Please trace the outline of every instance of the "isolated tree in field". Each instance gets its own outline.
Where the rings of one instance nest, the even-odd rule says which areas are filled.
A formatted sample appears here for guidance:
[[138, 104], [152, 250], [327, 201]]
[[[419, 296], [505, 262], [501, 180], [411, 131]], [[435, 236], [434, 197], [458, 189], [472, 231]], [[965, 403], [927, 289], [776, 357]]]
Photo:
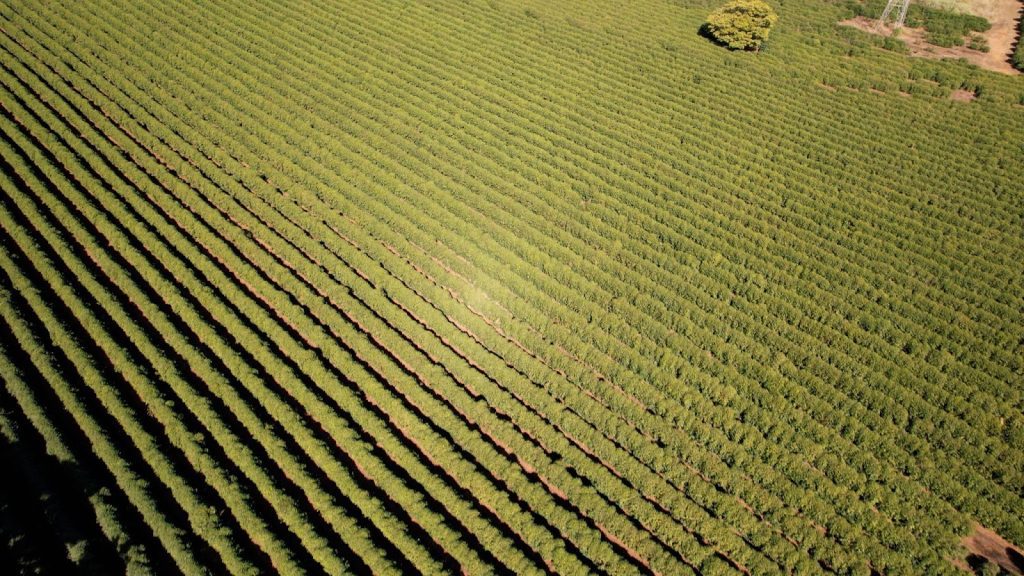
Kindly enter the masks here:
[[759, 50], [778, 18], [772, 7], [762, 0], [733, 0], [710, 14], [704, 26], [706, 32], [716, 40], [734, 50]]

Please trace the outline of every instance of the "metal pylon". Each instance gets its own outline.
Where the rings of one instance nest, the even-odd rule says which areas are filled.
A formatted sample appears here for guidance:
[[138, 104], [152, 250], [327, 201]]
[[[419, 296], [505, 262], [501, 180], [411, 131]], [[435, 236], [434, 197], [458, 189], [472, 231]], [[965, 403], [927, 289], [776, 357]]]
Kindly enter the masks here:
[[893, 27], [895, 29], [901, 28], [903, 26], [908, 9], [910, 0], [889, 0], [877, 24], [876, 28], [881, 29], [890, 15], [894, 8], [899, 7], [898, 14], [894, 22]]

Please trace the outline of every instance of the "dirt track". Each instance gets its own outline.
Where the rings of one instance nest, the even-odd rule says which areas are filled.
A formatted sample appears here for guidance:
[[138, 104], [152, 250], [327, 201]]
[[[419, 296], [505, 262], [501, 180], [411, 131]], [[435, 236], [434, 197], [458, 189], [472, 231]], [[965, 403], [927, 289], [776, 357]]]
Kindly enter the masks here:
[[963, 544], [970, 553], [984, 558], [998, 565], [1010, 574], [1020, 575], [1024, 573], [1024, 556], [1019, 549], [991, 530], [976, 524], [974, 532], [963, 540]]
[[971, 12], [986, 18], [992, 24], [992, 28], [984, 34], [989, 43], [991, 49], [989, 53], [982, 56], [986, 63], [981, 65], [988, 69], [1014, 74], [1021, 73], [1010, 65], [1009, 61], [1019, 33], [1018, 23], [1024, 9], [1024, 3], [1019, 0], [996, 0], [985, 2], [969, 2]]

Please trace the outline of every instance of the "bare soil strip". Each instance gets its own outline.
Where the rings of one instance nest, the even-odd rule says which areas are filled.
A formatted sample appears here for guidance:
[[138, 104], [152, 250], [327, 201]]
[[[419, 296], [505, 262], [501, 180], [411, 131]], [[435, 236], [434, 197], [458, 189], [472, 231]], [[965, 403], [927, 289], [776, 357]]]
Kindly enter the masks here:
[[1024, 575], [1024, 552], [1018, 547], [1003, 538], [993, 531], [977, 523], [973, 532], [963, 539], [962, 543], [972, 555], [980, 556], [998, 565], [1011, 574], [1019, 576]]

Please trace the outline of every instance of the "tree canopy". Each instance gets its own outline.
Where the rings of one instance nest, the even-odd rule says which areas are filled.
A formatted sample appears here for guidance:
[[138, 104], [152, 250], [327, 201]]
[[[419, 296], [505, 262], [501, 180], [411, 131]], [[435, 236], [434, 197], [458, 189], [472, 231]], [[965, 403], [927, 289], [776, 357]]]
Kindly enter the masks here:
[[710, 14], [704, 28], [713, 38], [732, 49], [741, 50], [758, 50], [767, 38], [778, 17], [773, 8], [762, 0], [732, 0], [717, 10]]

